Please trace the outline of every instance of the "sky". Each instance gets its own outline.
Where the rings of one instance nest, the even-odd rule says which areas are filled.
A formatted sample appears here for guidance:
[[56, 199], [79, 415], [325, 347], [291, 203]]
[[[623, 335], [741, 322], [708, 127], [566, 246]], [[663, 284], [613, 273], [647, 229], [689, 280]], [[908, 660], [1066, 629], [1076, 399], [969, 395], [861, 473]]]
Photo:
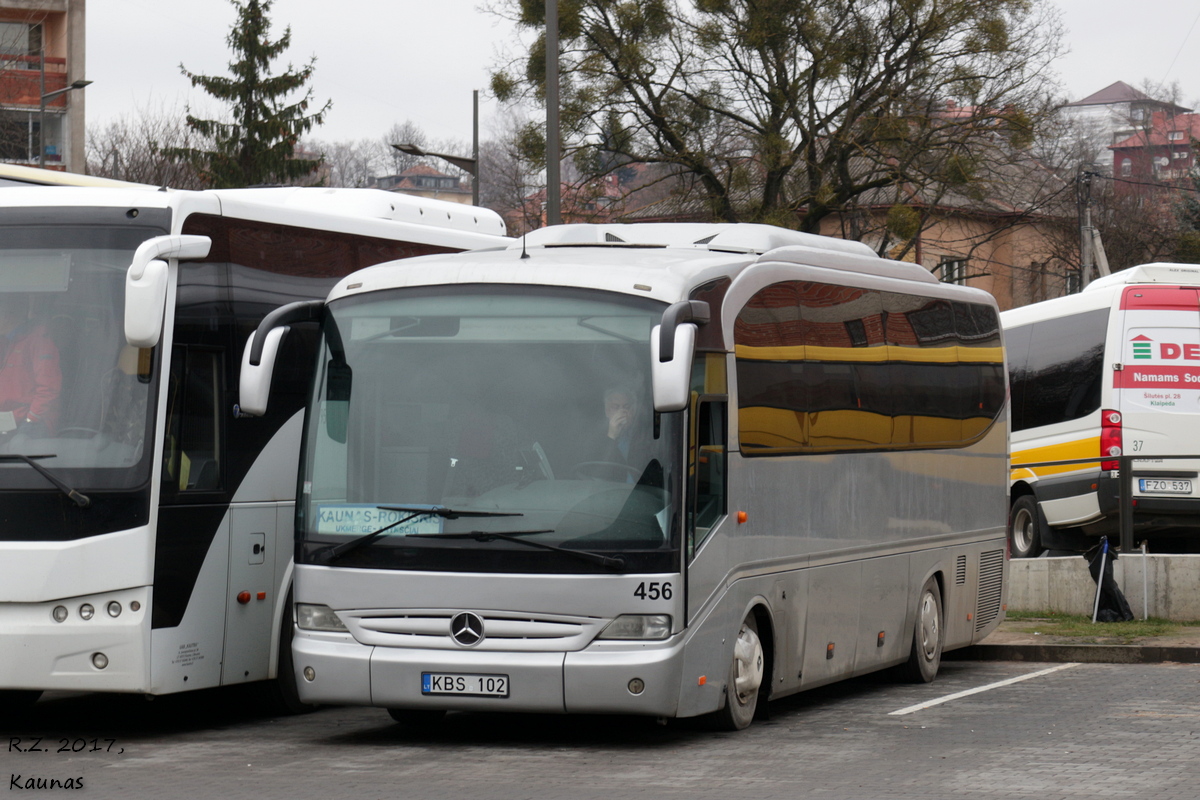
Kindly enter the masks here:
[[[480, 9], [480, 0], [274, 0], [271, 16], [276, 37], [290, 24], [293, 44], [285, 58], [298, 66], [317, 56], [313, 85], [315, 101], [335, 100], [325, 123], [310, 136], [329, 142], [381, 137], [392, 124], [412, 120], [433, 139], [471, 141], [471, 90], [480, 89], [481, 138], [486, 139], [500, 107], [485, 95], [491, 70], [519, 43], [512, 25]], [[196, 74], [226, 74], [230, 55], [225, 39], [236, 14], [228, 0], [87, 0], [87, 48], [87, 117], [89, 127], [148, 110], [195, 108], [215, 113], [218, 107], [180, 73], [180, 63]], [[1064, 95], [1075, 101], [1120, 80], [1140, 88], [1145, 80], [1180, 84], [1182, 105], [1200, 108], [1200, 4], [1193, 0], [1164, 0], [1135, 8], [1128, 0], [1057, 0], [1070, 52], [1056, 63]]]

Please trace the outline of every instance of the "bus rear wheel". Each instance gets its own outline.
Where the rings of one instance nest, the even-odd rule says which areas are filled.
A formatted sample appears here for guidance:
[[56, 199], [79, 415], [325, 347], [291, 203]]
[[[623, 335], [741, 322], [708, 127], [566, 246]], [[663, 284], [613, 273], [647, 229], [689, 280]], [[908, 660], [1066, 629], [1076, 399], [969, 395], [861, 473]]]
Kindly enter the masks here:
[[1029, 495], [1022, 495], [1014, 501], [1010, 514], [1009, 530], [1012, 558], [1032, 558], [1040, 554], [1042, 547], [1039, 527], [1040, 523], [1038, 508], [1035, 499]]
[[714, 721], [719, 729], [735, 731], [748, 727], [754, 718], [759, 700], [765, 665], [764, 651], [753, 613], [742, 622], [734, 646], [732, 661], [726, 686], [725, 706], [715, 713]]
[[931, 576], [925, 583], [918, 597], [916, 610], [912, 648], [908, 662], [904, 666], [903, 671], [904, 677], [915, 683], [929, 683], [935, 679], [940, 666], [945, 634], [943, 622], [942, 597], [937, 579]]

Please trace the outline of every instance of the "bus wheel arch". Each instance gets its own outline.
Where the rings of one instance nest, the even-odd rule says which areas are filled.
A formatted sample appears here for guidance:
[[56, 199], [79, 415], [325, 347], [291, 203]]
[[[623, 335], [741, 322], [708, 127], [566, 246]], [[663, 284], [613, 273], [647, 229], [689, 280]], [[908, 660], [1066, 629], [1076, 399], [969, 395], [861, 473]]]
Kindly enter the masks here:
[[908, 660], [901, 668], [904, 678], [915, 683], [930, 683], [936, 678], [945, 644], [945, 615], [941, 572], [935, 572], [926, 579], [916, 598], [911, 648]]
[[769, 691], [774, 637], [768, 611], [760, 604], [755, 604], [746, 614], [735, 634], [723, 705], [712, 717], [718, 729], [735, 731], [744, 729], [757, 717], [765, 716], [766, 701]]
[[276, 678], [268, 683], [269, 689], [268, 698], [273, 709], [279, 713], [293, 715], [307, 713], [316, 710], [317, 706], [302, 701], [299, 696], [291, 646], [294, 634], [294, 622], [292, 613], [293, 603], [292, 588], [289, 584], [285, 597], [284, 609], [279, 625], [279, 642], [276, 660], [277, 672]]

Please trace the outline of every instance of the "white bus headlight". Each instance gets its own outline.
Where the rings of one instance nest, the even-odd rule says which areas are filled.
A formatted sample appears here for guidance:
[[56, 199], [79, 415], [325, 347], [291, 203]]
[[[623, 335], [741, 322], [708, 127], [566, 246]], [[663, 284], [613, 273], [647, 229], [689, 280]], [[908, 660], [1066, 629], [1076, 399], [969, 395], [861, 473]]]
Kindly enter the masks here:
[[297, 603], [296, 608], [297, 627], [307, 630], [347, 632], [347, 629], [335, 612], [326, 605], [307, 604]]
[[616, 618], [605, 627], [597, 638], [601, 639], [632, 640], [658, 640], [665, 639], [671, 634], [671, 615], [659, 614], [644, 615], [638, 614], [626, 614]]

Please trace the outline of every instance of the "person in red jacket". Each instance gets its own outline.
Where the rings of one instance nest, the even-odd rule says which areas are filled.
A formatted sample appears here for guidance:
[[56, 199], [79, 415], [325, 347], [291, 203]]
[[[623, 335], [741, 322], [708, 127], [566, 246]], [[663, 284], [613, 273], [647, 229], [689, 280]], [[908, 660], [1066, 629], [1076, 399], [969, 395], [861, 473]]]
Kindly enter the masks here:
[[54, 432], [58, 419], [59, 396], [62, 382], [58, 350], [47, 334], [45, 327], [29, 319], [30, 296], [16, 293], [0, 294], [0, 435], [7, 435], [18, 430], [31, 437], [47, 436]]

